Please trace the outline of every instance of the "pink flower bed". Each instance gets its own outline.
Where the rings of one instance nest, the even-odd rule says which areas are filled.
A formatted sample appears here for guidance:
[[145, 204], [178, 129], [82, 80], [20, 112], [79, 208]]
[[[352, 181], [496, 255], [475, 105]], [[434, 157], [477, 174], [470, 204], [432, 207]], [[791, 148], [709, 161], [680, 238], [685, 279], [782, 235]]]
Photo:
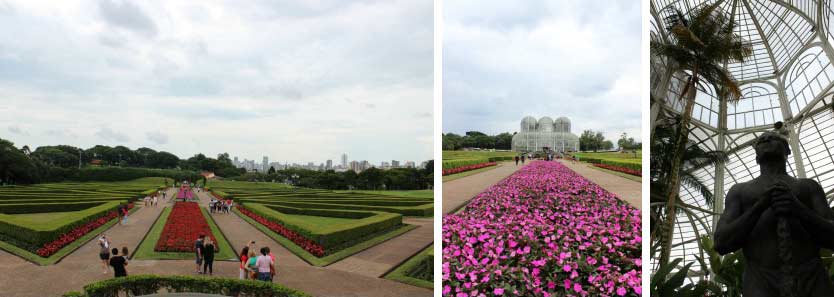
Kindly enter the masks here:
[[478, 169], [487, 167], [491, 166], [495, 166], [498, 162], [487, 162], [483, 163], [463, 166], [449, 169], [444, 169], [442, 172], [442, 176], [444, 176], [463, 172]]
[[514, 174], [476, 196], [463, 211], [443, 218], [443, 258], [442, 271], [444, 296], [614, 296], [641, 296], [641, 222], [640, 211], [557, 162], [534, 161]]
[[594, 166], [614, 171], [622, 172], [628, 174], [637, 176], [641, 176], [641, 171], [623, 167], [605, 164], [597, 163], [594, 164]]

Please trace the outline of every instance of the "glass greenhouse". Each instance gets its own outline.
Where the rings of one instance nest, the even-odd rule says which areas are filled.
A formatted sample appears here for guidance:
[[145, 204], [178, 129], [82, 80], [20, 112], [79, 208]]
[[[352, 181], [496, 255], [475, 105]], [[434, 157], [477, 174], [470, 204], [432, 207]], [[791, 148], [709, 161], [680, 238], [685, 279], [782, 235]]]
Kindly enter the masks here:
[[512, 150], [519, 152], [534, 152], [548, 150], [558, 152], [579, 151], [579, 137], [571, 132], [571, 123], [569, 119], [565, 117], [559, 117], [555, 121], [546, 116], [537, 120], [531, 116], [527, 116], [522, 119], [519, 132], [512, 137]]
[[[707, 203], [702, 192], [684, 184], [680, 191], [680, 200], [688, 210], [677, 213], [670, 259], [682, 258], [684, 263], [695, 262], [689, 273], [690, 279], [709, 277], [695, 256], [704, 257], [705, 253], [697, 239], [702, 235], [711, 235], [724, 205], [724, 196], [733, 184], [753, 179], [760, 172], [750, 142], [763, 132], [772, 129], [775, 122], [783, 120], [790, 132], [790, 143], [792, 154], [789, 158], [789, 173], [796, 177], [815, 179], [822, 185], [831, 203], [834, 192], [834, 111], [832, 103], [834, 80], [834, 67], [831, 62], [834, 57], [834, 33], [830, 27], [830, 19], [834, 17], [834, 7], [831, 1], [793, 0], [778, 1], [756, 0], [691, 1], [685, 0], [652, 0], [650, 8], [651, 39], [663, 43], [672, 42], [667, 23], [677, 9], [686, 14], [696, 8], [718, 3], [718, 9], [737, 23], [735, 31], [752, 49], [752, 54], [742, 63], [724, 63], [724, 67], [738, 81], [741, 91], [741, 99], [735, 103], [720, 103], [713, 85], [699, 84], [692, 114], [690, 145], [696, 144], [706, 151], [722, 151], [728, 154], [728, 161], [702, 167], [686, 168], [713, 192], [713, 203]], [[660, 118], [682, 113], [684, 101], [680, 100], [682, 89], [689, 77], [688, 72], [677, 70], [674, 63], [653, 54], [651, 58], [652, 136]], [[651, 268], [656, 271], [658, 262], [653, 251]]]

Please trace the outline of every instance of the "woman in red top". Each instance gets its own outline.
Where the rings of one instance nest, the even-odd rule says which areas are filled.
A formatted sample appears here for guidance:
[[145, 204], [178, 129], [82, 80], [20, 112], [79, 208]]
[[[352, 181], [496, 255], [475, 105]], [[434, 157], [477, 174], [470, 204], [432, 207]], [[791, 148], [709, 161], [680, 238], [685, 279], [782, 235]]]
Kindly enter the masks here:
[[239, 278], [242, 279], [247, 279], [248, 274], [245, 268], [248, 262], [249, 246], [244, 246], [240, 254], [240, 273]]

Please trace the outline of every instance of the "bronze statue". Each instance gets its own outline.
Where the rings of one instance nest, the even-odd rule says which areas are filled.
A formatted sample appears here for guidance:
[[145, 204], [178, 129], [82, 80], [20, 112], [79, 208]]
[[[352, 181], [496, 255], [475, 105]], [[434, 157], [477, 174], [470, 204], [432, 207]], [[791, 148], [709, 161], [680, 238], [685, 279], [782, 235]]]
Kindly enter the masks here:
[[776, 130], [763, 133], [754, 143], [756, 160], [760, 167], [760, 176], [750, 181], [732, 185], [726, 197], [725, 208], [716, 227], [714, 245], [716, 251], [722, 255], [742, 249], [745, 259], [742, 291], [744, 296], [803, 297], [834, 296], [834, 288], [820, 257], [820, 248], [834, 249], [834, 212], [829, 208], [823, 188], [815, 180], [792, 178], [786, 171], [787, 159], [791, 152], [786, 136], [778, 126]]

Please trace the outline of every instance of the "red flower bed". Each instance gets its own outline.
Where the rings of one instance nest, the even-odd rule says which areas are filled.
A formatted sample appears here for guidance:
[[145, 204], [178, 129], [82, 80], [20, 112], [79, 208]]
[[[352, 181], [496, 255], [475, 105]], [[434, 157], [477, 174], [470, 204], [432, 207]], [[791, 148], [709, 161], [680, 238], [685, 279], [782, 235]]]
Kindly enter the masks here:
[[203, 215], [197, 202], [176, 202], [173, 207], [166, 222], [161, 235], [155, 246], [154, 251], [161, 252], [195, 252], [194, 243], [200, 235], [205, 235], [211, 238], [213, 242], [217, 242], [211, 231], [206, 219]]
[[[100, 217], [75, 228], [68, 232], [63, 234], [57, 239], [51, 242], [47, 243], [41, 248], [36, 251], [36, 254], [42, 257], [48, 257], [55, 253], [65, 246], [71, 243], [90, 232], [105, 224], [118, 216], [115, 210], [114, 210]], [[131, 202], [128, 206], [129, 210], [134, 206]]]
[[614, 171], [616, 171], [637, 176], [642, 176], [640, 170], [637, 170], [623, 167], [604, 164], [599, 163], [595, 163], [594, 166]]
[[444, 176], [463, 172], [482, 168], [490, 166], [494, 166], [498, 163], [496, 162], [487, 162], [483, 163], [464, 166], [448, 169], [444, 169], [442, 172], [442, 176]]
[[325, 248], [313, 241], [291, 230], [286, 228], [280, 224], [266, 219], [241, 206], [237, 208], [243, 214], [248, 216], [273, 231], [290, 240], [310, 253], [318, 257], [321, 257], [325, 255]]

